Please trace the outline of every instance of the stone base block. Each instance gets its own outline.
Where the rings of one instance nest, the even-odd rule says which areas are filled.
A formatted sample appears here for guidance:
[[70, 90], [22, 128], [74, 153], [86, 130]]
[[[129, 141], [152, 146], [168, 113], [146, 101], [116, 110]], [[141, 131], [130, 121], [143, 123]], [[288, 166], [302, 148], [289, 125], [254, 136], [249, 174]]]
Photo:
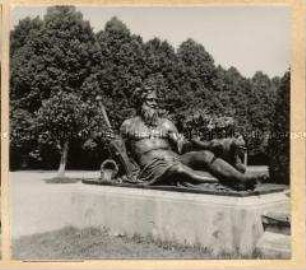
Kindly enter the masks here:
[[266, 257], [271, 258], [286, 259], [290, 259], [291, 253], [291, 238], [289, 235], [277, 233], [266, 231], [260, 239], [257, 244], [257, 250]]
[[236, 252], [243, 255], [250, 255], [254, 251], [258, 241], [264, 233], [261, 217], [264, 213], [269, 212], [288, 205], [289, 200], [284, 192], [273, 193], [247, 197], [217, 196], [206, 194], [194, 194], [155, 190], [137, 189], [106, 186], [85, 185], [78, 190], [72, 192], [73, 225], [82, 228], [91, 226], [107, 228], [111, 234], [117, 235], [124, 234], [131, 236], [136, 235], [152, 237], [156, 240], [168, 242], [168, 241], [187, 246], [201, 246], [208, 249], [215, 255]]

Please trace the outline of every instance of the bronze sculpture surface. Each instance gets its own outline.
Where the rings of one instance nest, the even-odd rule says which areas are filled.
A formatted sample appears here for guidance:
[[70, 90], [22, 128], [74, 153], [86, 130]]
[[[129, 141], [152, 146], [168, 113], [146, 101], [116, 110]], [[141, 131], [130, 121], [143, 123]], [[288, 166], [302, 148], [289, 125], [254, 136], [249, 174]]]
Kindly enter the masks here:
[[[169, 120], [159, 116], [158, 100], [156, 91], [148, 87], [144, 87], [137, 96], [136, 105], [137, 115], [124, 121], [121, 127], [121, 134], [129, 153], [140, 167], [140, 172], [138, 176], [138, 183], [145, 185], [151, 185], [163, 183], [171, 184], [175, 181], [184, 181], [192, 184], [211, 183], [221, 183], [232, 187], [238, 190], [252, 189], [258, 180], [264, 176], [261, 175], [251, 175], [247, 174], [241, 160], [237, 157], [222, 158], [214, 154], [214, 148], [224, 146], [226, 141], [219, 141], [214, 140], [205, 142], [194, 139], [190, 140], [197, 150], [184, 153], [182, 153], [183, 146], [186, 142], [173, 123]], [[213, 177], [209, 176], [206, 172], [209, 172]], [[227, 144], [231, 142], [227, 141]]]

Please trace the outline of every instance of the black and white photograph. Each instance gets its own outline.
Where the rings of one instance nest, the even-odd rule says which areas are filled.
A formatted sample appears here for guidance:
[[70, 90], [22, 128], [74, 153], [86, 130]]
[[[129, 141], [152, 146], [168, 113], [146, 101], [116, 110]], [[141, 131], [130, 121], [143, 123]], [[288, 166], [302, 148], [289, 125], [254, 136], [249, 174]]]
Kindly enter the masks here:
[[241, 260], [291, 259], [291, 205], [290, 114], [292, 59], [292, 9], [287, 5], [183, 6], [75, 6], [71, 5], [37, 6], [12, 6], [10, 17], [9, 126], [9, 152], [12, 259], [20, 261], [75, 261], [112, 259]]

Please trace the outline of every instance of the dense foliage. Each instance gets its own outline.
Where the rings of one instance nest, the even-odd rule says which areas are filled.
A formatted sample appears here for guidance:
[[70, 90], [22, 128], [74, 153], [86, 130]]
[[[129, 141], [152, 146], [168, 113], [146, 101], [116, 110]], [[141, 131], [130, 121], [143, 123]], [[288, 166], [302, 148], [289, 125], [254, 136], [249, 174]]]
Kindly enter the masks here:
[[[87, 109], [88, 95], [84, 89], [88, 83], [88, 78], [98, 70], [102, 58], [95, 36], [88, 22], [84, 21], [81, 13], [77, 12], [73, 6], [49, 7], [47, 13], [42, 21], [37, 18], [33, 19], [26, 18], [20, 22], [11, 34], [11, 43], [13, 47], [11, 58], [11, 88], [10, 92], [11, 110], [11, 148], [12, 156], [16, 157], [22, 153], [30, 157], [45, 160], [51, 157], [48, 162], [52, 163], [52, 154], [67, 156], [68, 147], [64, 147], [76, 138], [83, 128], [85, 116], [91, 111]], [[26, 119], [21, 119], [23, 113]]]
[[279, 108], [280, 96], [277, 92], [280, 84], [280, 77], [270, 78], [261, 72], [257, 72], [252, 78], [244, 78], [234, 66], [228, 69], [215, 65], [213, 57], [206, 50], [204, 46], [189, 38], [176, 49], [166, 41], [157, 38], [144, 42], [141, 37], [133, 34], [124, 23], [115, 17], [108, 21], [104, 29], [94, 34], [90, 25], [74, 7], [68, 6], [49, 7], [44, 18], [26, 18], [20, 21], [11, 34], [11, 155], [12, 167], [18, 168], [22, 165], [30, 167], [35, 165], [51, 167], [59, 163], [66, 141], [72, 154], [68, 156], [68, 166], [97, 167], [108, 154], [105, 150], [107, 142], [105, 136], [107, 129], [95, 101], [97, 94], [101, 96], [115, 133], [118, 131], [123, 120], [135, 114], [134, 106], [134, 90], [143, 84], [149, 84], [159, 90], [161, 108], [165, 114], [174, 121], [180, 131], [186, 134], [193, 133], [195, 129], [204, 130], [209, 118], [228, 117], [235, 120], [235, 126], [245, 137], [248, 144], [250, 156], [260, 155], [267, 164], [268, 139], [276, 118], [271, 112], [276, 101]]
[[270, 174], [271, 178], [276, 182], [284, 183], [288, 184], [290, 181], [290, 115], [290, 74], [291, 73], [287, 72], [282, 79], [280, 87], [277, 92], [277, 97], [275, 106], [275, 110], [272, 116], [272, 135], [270, 138], [269, 145], [270, 167], [269, 165]]

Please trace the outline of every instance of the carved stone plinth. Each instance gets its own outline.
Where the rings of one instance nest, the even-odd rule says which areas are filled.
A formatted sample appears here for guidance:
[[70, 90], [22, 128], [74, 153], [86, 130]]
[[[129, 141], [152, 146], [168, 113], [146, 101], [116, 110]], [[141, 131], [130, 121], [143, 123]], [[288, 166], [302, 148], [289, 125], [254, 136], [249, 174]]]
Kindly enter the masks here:
[[242, 197], [232, 196], [218, 196], [207, 194], [196, 194], [158, 190], [138, 189], [121, 187], [90, 185], [85, 185], [81, 190], [73, 194], [72, 201], [77, 212], [77, 219], [74, 224], [80, 227], [105, 227], [114, 235], [125, 234], [131, 236], [135, 235], [150, 236], [157, 240], [174, 242], [180, 245], [201, 246], [208, 249], [215, 255], [227, 253], [237, 253], [250, 256], [254, 251], [257, 243], [263, 234], [264, 230], [262, 222], [262, 215], [288, 205], [289, 198], [282, 192]]

